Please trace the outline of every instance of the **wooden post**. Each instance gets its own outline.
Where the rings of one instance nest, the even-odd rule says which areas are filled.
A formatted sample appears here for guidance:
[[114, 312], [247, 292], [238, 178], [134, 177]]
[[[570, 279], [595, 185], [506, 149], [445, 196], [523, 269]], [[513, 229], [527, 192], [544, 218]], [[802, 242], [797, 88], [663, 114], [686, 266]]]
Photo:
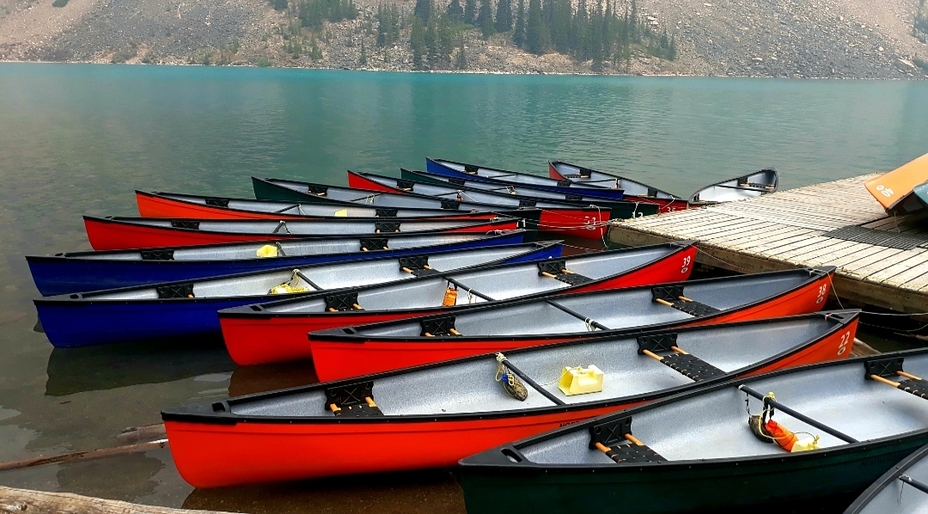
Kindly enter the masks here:
[[79, 514], [221, 514], [215, 511], [189, 510], [137, 504], [121, 501], [84, 496], [70, 493], [61, 493], [34, 491], [0, 486], [0, 514], [20, 514], [24, 513], [39, 514], [56, 514], [60, 513]]

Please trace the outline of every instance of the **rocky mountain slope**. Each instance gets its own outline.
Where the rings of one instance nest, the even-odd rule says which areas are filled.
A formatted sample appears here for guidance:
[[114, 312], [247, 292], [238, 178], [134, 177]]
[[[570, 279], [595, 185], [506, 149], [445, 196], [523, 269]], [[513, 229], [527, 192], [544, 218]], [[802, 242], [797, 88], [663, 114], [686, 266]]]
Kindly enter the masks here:
[[[354, 0], [359, 12], [357, 19], [328, 24], [314, 33], [300, 27], [294, 9], [275, 11], [267, 0], [54, 0], [64, 7], [54, 7], [51, 0], [0, 0], [0, 60], [18, 60], [192, 64], [217, 64], [359, 69], [412, 70], [408, 23], [416, 0], [394, 0], [407, 23], [395, 45], [385, 49], [376, 48], [375, 13], [380, 0]], [[928, 6], [921, 0], [673, 0], [641, 0], [636, 3], [643, 20], [675, 37], [678, 57], [672, 61], [657, 59], [636, 48], [626, 66], [606, 67], [605, 73], [838, 78], [925, 78], [928, 70], [928, 33], [915, 29], [920, 14], [928, 26]], [[532, 55], [513, 46], [505, 34], [483, 39], [476, 29], [463, 32], [467, 71], [518, 73], [591, 73], [591, 64], [558, 54]], [[438, 0], [437, 7], [443, 10], [447, 0]]]

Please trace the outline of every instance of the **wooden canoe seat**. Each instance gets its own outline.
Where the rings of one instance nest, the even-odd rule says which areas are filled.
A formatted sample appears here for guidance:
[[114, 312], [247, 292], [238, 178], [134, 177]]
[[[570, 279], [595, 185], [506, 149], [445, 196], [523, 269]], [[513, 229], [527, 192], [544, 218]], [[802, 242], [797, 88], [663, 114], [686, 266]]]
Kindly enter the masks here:
[[336, 416], [360, 417], [383, 416], [383, 413], [373, 400], [373, 381], [337, 386], [326, 389], [325, 409], [330, 411]]
[[324, 299], [326, 306], [326, 311], [331, 312], [338, 312], [356, 310], [363, 310], [358, 301], [357, 291], [350, 291], [346, 292], [330, 294], [325, 296]]
[[684, 296], [683, 285], [670, 285], [668, 286], [660, 286], [652, 288], [652, 301], [664, 305], [669, 306], [696, 317], [702, 317], [718, 313], [720, 310], [716, 308], [693, 300]]
[[662, 456], [632, 435], [630, 428], [631, 424], [631, 417], [628, 416], [596, 424], [590, 427], [591, 440], [590, 449], [598, 449], [609, 457], [615, 462], [624, 464], [629, 463], [664, 462], [668, 460]]
[[369, 251], [378, 250], [388, 250], [387, 242], [387, 238], [360, 238], [360, 250], [365, 252]]
[[563, 260], [547, 260], [538, 263], [539, 275], [555, 279], [566, 283], [572, 286], [578, 286], [594, 281], [590, 278], [573, 272], [566, 268], [566, 262]]
[[676, 346], [677, 333], [662, 334], [638, 337], [639, 353], [655, 359], [683, 375], [697, 382], [723, 375], [725, 372], [698, 358]]
[[194, 298], [193, 283], [187, 283], [183, 284], [173, 284], [155, 287], [159, 299], [190, 298]]
[[460, 336], [463, 334], [454, 327], [455, 316], [444, 316], [433, 318], [427, 318], [420, 321], [421, 329], [420, 336], [429, 337], [448, 336], [446, 335]]
[[[865, 363], [865, 367], [866, 373], [865, 378], [883, 383], [924, 399], [928, 399], [928, 382], [920, 377], [913, 375], [902, 370], [902, 365], [905, 358], [899, 357], [892, 357], [881, 359], [873, 359]], [[888, 378], [898, 376], [906, 379], [898, 382]]]
[[398, 259], [400, 270], [418, 277], [437, 274], [438, 272], [431, 267], [428, 263], [428, 255], [418, 255], [416, 256], [411, 256], [401, 257]]

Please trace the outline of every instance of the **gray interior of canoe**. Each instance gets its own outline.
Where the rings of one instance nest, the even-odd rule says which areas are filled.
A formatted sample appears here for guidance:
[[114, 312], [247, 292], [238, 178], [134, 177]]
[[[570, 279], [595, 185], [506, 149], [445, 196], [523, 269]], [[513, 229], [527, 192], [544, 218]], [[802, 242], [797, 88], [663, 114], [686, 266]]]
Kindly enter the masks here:
[[[509, 353], [508, 357], [515, 366], [545, 389], [568, 404], [580, 404], [626, 397], [691, 384], [693, 381], [652, 358], [638, 354], [637, 338], [626, 337], [577, 344], [533, 348]], [[387, 416], [414, 415], [433, 415], [522, 410], [556, 405], [530, 385], [528, 398], [523, 402], [510, 397], [496, 380], [497, 360], [492, 354], [475, 360], [402, 373], [378, 379], [373, 384], [373, 399]], [[800, 320], [789, 320], [735, 327], [720, 326], [680, 333], [677, 342], [681, 348], [726, 372], [737, 370], [791, 349], [833, 329], [837, 322], [818, 317]], [[321, 389], [269, 398], [232, 402], [232, 412], [241, 415], [266, 416], [332, 416], [325, 409], [325, 395]], [[588, 367], [593, 363], [604, 372], [603, 391], [569, 396], [558, 389], [557, 382], [565, 367]]]
[[[580, 171], [580, 167], [564, 163], [558, 163], [554, 166], [559, 172], [566, 176], [571, 176], [570, 180], [578, 185], [586, 187], [617, 187], [624, 190], [626, 195], [645, 196], [649, 194], [649, 187], [644, 184], [629, 179], [610, 176], [609, 174], [592, 170], [589, 178], [583, 178], [579, 177]], [[658, 190], [655, 198], [664, 199], [673, 199], [673, 196]]]
[[[629, 290], [608, 291], [566, 298], [551, 299], [550, 303], [542, 300], [474, 312], [463, 312], [456, 315], [455, 328], [465, 336], [539, 334], [583, 332], [593, 328], [584, 320], [550, 304], [554, 302], [612, 329], [618, 329], [693, 319], [692, 315], [672, 307], [653, 302], [651, 288]], [[748, 275], [717, 281], [689, 284], [684, 287], [684, 295], [692, 300], [723, 310], [758, 301], [798, 286], [809, 278], [808, 273], [800, 272], [762, 277]], [[356, 328], [359, 333], [370, 336], [395, 336], [420, 337], [421, 327], [420, 321], [408, 321], [379, 326], [364, 326]]]
[[[328, 234], [336, 235], [353, 234], [375, 234], [375, 222], [369, 221], [354, 220], [347, 218], [343, 220], [332, 221], [314, 220], [288, 220], [284, 221], [270, 220], [204, 220], [199, 222], [199, 230], [207, 232], [258, 234], [303, 235]], [[384, 220], [384, 223], [399, 223], [399, 229], [394, 232], [413, 232], [437, 230], [442, 230], [467, 224], [467, 221], [406, 221]], [[168, 228], [172, 227], [171, 220], [150, 219], [142, 218], [133, 222], [138, 224], [148, 226]]]
[[698, 192], [700, 202], [722, 202], [735, 201], [743, 199], [756, 197], [773, 191], [775, 189], [764, 186], [775, 184], [776, 173], [771, 170], [763, 170], [747, 176], [747, 184], [739, 184], [739, 179], [735, 179], [716, 185], [705, 188]]
[[[551, 186], [556, 185], [556, 181], [547, 177], [513, 173], [477, 167], [477, 175], [488, 178], [494, 178], [516, 183]], [[460, 172], [465, 172], [465, 165], [439, 160], [435, 160], [435, 162]]]
[[[451, 277], [468, 288], [459, 287], [456, 305], [485, 302], [479, 293], [495, 300], [509, 299], [532, 294], [561, 290], [570, 287], [568, 283], [538, 273], [538, 266], [534, 263], [520, 265], [511, 265], [500, 268], [456, 273]], [[436, 277], [358, 291], [358, 303], [367, 311], [384, 311], [402, 309], [438, 307], [442, 304], [448, 283], [444, 278]], [[668, 247], [657, 247], [627, 252], [592, 254], [566, 258], [567, 270], [597, 280], [617, 274], [656, 260], [674, 250]], [[279, 304], [265, 305], [263, 311], [275, 313], [322, 312], [325, 307], [324, 299], [309, 298]], [[469, 293], [469, 288], [479, 294]]]
[[[270, 201], [239, 199], [229, 199], [227, 207], [231, 209], [267, 213], [304, 216], [358, 218], [363, 217], [372, 218], [379, 217], [377, 209], [373, 207], [351, 206], [308, 203]], [[415, 216], [441, 216], [448, 215], [449, 211], [436, 208], [430, 211], [416, 211], [405, 209], [398, 210], [394, 217], [401, 218]], [[199, 197], [161, 193], [164, 197], [173, 198], [200, 205], [208, 205], [205, 197]], [[384, 218], [386, 222], [392, 218]]]
[[[303, 275], [323, 290], [327, 290], [408, 279], [415, 276], [402, 270], [397, 259], [379, 259], [370, 261], [324, 264], [298, 268]], [[208, 279], [193, 282], [193, 293], [196, 298], [266, 295], [271, 288], [289, 282], [294, 286], [305, 288], [307, 293], [317, 289], [293, 273], [292, 268], [236, 277]], [[430, 256], [429, 263], [435, 270], [450, 270], [489, 263], [525, 252], [525, 247], [489, 247], [461, 252], [454, 252]], [[84, 293], [82, 297], [100, 300], [159, 299], [156, 287], [148, 286], [117, 292], [98, 292]]]
[[[441, 209], [441, 200], [398, 194], [370, 192], [370, 193], [342, 188], [334, 188], [330, 187], [324, 196], [327, 198], [344, 201], [348, 201], [363, 205], [368, 205], [378, 207], [417, 208]], [[275, 180], [274, 183], [305, 193], [307, 189], [305, 185], [293, 182]]]
[[[885, 485], [881, 491], [869, 501], [867, 505], [858, 512], [862, 514], [928, 514], [928, 494], [896, 478]], [[923, 457], [905, 470], [903, 474], [922, 483], [928, 484], [928, 458]]]
[[[888, 385], [865, 379], [864, 364], [856, 363], [814, 370], [799, 371], [778, 377], [740, 381], [762, 394], [773, 392], [779, 402], [807, 416], [860, 441], [865, 441], [928, 428], [928, 401]], [[754, 436], [747, 425], [746, 394], [733, 386], [659, 406], [634, 414], [630, 431], [639, 440], [670, 461], [747, 457], [761, 455], [787, 455], [778, 444], [764, 442]], [[532, 462], [555, 464], [608, 464], [612, 462], [603, 452], [589, 449], [590, 437], [587, 429], [573, 431], [567, 436], [529, 445], [519, 450]], [[778, 410], [773, 419], [799, 436], [818, 435], [820, 447], [824, 449], [847, 444], [841, 440]], [[903, 368], [908, 372], [921, 377], [928, 377], [928, 355], [906, 357]], [[762, 409], [762, 402], [751, 397], [749, 404], [751, 413], [758, 414]]]
[[[173, 261], [235, 260], [258, 259], [257, 251], [268, 244], [277, 247], [281, 256], [300, 256], [354, 253], [361, 251], [358, 239], [332, 240], [303, 241], [285, 240], [277, 242], [263, 242], [243, 244], [215, 245], [207, 247], [179, 247], [173, 250]], [[485, 234], [459, 233], [457, 234], [442, 234], [405, 237], [388, 240], [388, 248], [401, 249], [441, 244], [446, 244], [477, 240], [486, 237]], [[109, 252], [82, 254], [81, 259], [98, 260], [143, 261], [140, 251]], [[424, 248], [422, 253], [427, 254], [429, 249]]]

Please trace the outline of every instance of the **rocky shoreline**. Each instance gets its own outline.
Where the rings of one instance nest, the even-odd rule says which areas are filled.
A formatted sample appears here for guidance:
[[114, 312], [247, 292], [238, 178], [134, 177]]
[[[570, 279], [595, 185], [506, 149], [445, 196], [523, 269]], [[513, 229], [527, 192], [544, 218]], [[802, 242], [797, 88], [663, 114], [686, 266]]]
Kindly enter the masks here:
[[[524, 74], [594, 74], [863, 79], [924, 79], [928, 74], [928, 46], [913, 28], [920, 8], [916, 0], [887, 0], [877, 5], [861, 0], [817, 0], [811, 5], [805, 0], [695, 2], [691, 0], [647, 0], [639, 3], [649, 22], [674, 34], [678, 45], [678, 57], [672, 61], [657, 58], [634, 46], [629, 61], [594, 72], [591, 64], [552, 52], [537, 57], [514, 46], [506, 33], [483, 38], [477, 29], [461, 31], [467, 64], [463, 70], [434, 70], [445, 72]], [[376, 0], [357, 0], [358, 18], [329, 24], [314, 33], [300, 28], [293, 9], [276, 11], [264, 0], [202, 0], [192, 4], [184, 0], [71, 0], [62, 8], [52, 7], [49, 0], [0, 0], [0, 60], [19, 61], [166, 64], [237, 65], [385, 71], [414, 71], [408, 28], [401, 30], [399, 40], [389, 48], [377, 48], [375, 30]], [[397, 2], [402, 18], [409, 20], [415, 0]]]

